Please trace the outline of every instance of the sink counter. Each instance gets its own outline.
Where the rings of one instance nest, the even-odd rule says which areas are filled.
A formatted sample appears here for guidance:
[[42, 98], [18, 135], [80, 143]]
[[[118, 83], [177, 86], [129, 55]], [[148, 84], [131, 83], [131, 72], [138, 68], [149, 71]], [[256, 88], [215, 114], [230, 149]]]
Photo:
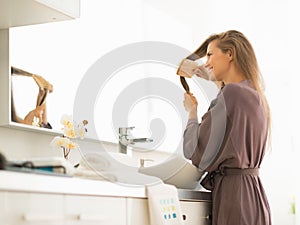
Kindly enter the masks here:
[[[127, 185], [109, 182], [102, 180], [92, 180], [66, 176], [44, 175], [36, 174], [5, 171], [0, 171], [0, 191], [11, 191], [34, 192], [54, 194], [84, 195], [97, 196], [125, 197], [138, 198], [147, 198], [145, 187], [140, 185]], [[207, 201], [211, 201], [211, 196], [210, 192], [178, 189], [179, 200]]]
[[[133, 225], [140, 225], [138, 224], [150, 225], [149, 203], [146, 194], [146, 188], [142, 185], [137, 186], [129, 185], [123, 185], [102, 180], [93, 180], [80, 178], [61, 176], [35, 174], [23, 172], [13, 172], [0, 170], [0, 221], [5, 224], [17, 225], [52, 224], [62, 225], [65, 224], [89, 224], [93, 225], [104, 224]], [[180, 201], [182, 221], [184, 225], [211, 225], [211, 194], [208, 192], [178, 189], [178, 193]], [[164, 216], [171, 215], [169, 211], [163, 211]]]

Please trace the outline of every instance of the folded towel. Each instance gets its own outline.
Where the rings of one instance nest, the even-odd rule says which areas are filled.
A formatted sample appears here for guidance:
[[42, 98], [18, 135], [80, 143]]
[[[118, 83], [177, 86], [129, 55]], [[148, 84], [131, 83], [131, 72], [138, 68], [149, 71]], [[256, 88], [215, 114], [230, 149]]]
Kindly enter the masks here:
[[147, 191], [149, 211], [150, 217], [150, 225], [183, 225], [182, 218], [182, 214], [177, 190], [175, 186], [162, 183], [146, 187]]

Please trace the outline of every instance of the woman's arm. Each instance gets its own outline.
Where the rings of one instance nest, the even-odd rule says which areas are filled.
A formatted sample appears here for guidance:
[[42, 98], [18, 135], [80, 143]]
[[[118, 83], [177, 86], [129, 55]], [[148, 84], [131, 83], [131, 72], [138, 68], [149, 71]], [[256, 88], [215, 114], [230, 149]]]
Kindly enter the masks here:
[[183, 149], [185, 157], [192, 160], [193, 164], [197, 166], [199, 169], [204, 170], [213, 162], [219, 151], [225, 135], [227, 118], [225, 103], [223, 96], [221, 92], [216, 100], [213, 105], [207, 113], [205, 113], [200, 124], [199, 124], [196, 116], [194, 115], [195, 111], [195, 105], [193, 102], [192, 97], [186, 97], [185, 104], [186, 109], [189, 109], [189, 120], [186, 128], [184, 132], [183, 143]]

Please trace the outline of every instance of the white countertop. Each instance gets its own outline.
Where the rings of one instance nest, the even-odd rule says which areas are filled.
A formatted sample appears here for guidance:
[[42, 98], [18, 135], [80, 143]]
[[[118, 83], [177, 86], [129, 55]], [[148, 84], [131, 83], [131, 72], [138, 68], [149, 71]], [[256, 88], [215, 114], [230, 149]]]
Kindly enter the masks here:
[[49, 175], [42, 175], [38, 174], [24, 173], [5, 171], [0, 171], [0, 190], [2, 190], [32, 192], [48, 193], [65, 194], [88, 195], [108, 196], [123, 197], [127, 197], [146, 198], [145, 187], [141, 186], [133, 186], [119, 184], [106, 181], [98, 180], [83, 179], [74, 177], [70, 177]]
[[[48, 193], [57, 194], [80, 195], [109, 196], [118, 197], [147, 198], [145, 185], [128, 185], [115, 183], [102, 180], [93, 180], [74, 177], [47, 175], [6, 171], [0, 170], [0, 191], [14, 191], [29, 192]], [[181, 200], [188, 200], [192, 199], [199, 200], [210, 201], [211, 197], [210, 193], [208, 192], [178, 189], [178, 193]]]

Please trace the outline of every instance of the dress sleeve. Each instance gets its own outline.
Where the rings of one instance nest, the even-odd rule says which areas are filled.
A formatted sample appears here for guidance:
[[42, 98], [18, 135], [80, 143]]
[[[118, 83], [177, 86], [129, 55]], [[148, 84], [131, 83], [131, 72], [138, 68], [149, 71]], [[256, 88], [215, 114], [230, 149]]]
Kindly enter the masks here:
[[199, 129], [200, 125], [198, 123], [198, 119], [189, 119], [186, 128], [184, 132], [183, 147], [184, 151], [184, 155], [187, 159], [191, 159], [196, 148], [198, 144]]
[[209, 110], [203, 115], [200, 125], [197, 120], [189, 120], [185, 129], [183, 137], [183, 149], [184, 155], [187, 159], [191, 159], [193, 164], [203, 171], [214, 161], [219, 152], [225, 135], [227, 118], [225, 102], [222, 90], [220, 91], [216, 99], [212, 102]]

